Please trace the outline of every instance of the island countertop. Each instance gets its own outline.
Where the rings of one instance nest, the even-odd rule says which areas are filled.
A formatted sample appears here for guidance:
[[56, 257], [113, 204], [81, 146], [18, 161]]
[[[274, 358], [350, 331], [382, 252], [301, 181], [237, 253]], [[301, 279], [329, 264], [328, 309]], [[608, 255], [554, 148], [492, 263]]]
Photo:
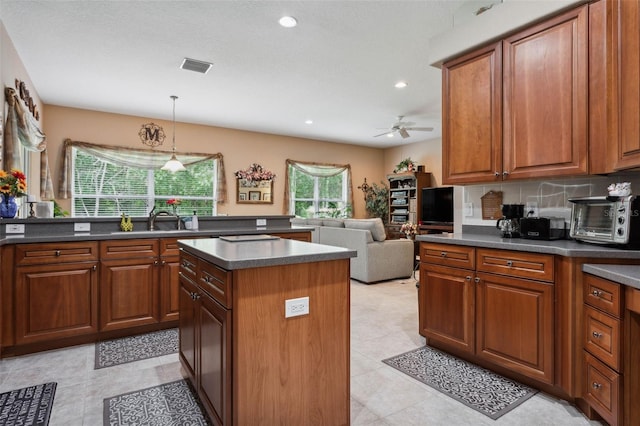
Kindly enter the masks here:
[[219, 238], [187, 240], [178, 240], [178, 244], [181, 249], [195, 255], [220, 267], [229, 270], [261, 267], [343, 259], [347, 259], [358, 256], [356, 251], [343, 248], [274, 237], [273, 239], [229, 241]]

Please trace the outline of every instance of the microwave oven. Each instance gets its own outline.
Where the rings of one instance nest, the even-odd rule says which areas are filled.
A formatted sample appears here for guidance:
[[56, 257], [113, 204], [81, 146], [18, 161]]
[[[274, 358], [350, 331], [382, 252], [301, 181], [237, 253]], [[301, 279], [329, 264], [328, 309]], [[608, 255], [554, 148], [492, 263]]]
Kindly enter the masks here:
[[569, 236], [575, 240], [603, 244], [634, 247], [640, 246], [640, 198], [631, 196], [617, 197], [600, 196], [594, 197], [574, 198], [568, 199], [572, 204], [572, 210]]

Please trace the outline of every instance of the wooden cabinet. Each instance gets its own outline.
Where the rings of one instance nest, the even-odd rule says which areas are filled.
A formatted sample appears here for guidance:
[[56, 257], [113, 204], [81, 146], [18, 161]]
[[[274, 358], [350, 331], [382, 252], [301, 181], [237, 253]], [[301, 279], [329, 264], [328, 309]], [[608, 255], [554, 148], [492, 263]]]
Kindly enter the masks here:
[[[214, 266], [197, 261], [192, 255], [186, 254], [185, 260], [180, 266], [180, 318], [179, 322], [180, 336], [180, 360], [189, 373], [189, 377], [211, 419], [218, 425], [231, 424], [231, 310], [223, 306], [211, 297], [207, 290], [195, 283], [207, 283], [210, 276], [205, 269]], [[190, 266], [196, 264], [196, 275], [194, 278]], [[230, 282], [224, 282], [223, 286], [230, 285]]]
[[419, 172], [407, 172], [387, 175], [387, 179], [389, 183], [389, 224], [402, 224], [406, 222], [410, 222], [417, 224], [421, 217], [421, 190], [422, 188], [431, 186], [431, 173]]
[[611, 425], [623, 424], [623, 403], [622, 399], [623, 383], [622, 344], [623, 324], [622, 317], [624, 302], [624, 293], [621, 285], [585, 273], [583, 284], [584, 288], [584, 331], [583, 335], [584, 363], [583, 399]]
[[587, 170], [588, 32], [588, 7], [583, 6], [517, 33], [499, 42], [443, 64], [443, 183], [455, 184], [529, 178], [587, 174]]
[[180, 262], [179, 249], [177, 243], [177, 238], [163, 238], [160, 241], [160, 314], [160, 322], [174, 321], [178, 319], [179, 313], [179, 268]]
[[15, 254], [16, 267], [15, 282], [15, 344], [20, 345], [91, 334], [98, 331], [98, 300], [97, 275], [98, 247], [96, 242], [81, 242], [77, 243], [17, 244]]
[[554, 285], [553, 256], [503, 250], [486, 249], [434, 243], [421, 243], [421, 254], [419, 300], [419, 312], [420, 330], [430, 344], [452, 350], [457, 353], [465, 353], [472, 359], [482, 360], [547, 384], [552, 384], [554, 377]]

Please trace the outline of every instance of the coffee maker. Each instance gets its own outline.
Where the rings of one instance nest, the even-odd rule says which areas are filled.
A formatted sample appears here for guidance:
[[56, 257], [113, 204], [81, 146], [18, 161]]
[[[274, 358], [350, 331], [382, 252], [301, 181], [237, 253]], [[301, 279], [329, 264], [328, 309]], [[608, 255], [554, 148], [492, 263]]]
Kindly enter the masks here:
[[513, 238], [520, 237], [520, 220], [524, 215], [524, 204], [504, 204], [501, 209], [503, 217], [497, 221], [496, 227], [501, 230], [503, 238]]

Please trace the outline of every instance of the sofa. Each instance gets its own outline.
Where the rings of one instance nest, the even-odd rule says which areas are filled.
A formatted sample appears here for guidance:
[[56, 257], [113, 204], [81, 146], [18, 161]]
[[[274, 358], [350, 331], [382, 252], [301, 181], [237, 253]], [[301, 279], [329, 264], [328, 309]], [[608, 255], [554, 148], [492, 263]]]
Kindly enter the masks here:
[[414, 264], [414, 241], [406, 239], [386, 239], [385, 229], [381, 218], [367, 219], [315, 219], [293, 218], [291, 222], [293, 226], [306, 226], [313, 227], [312, 234], [312, 242], [315, 243], [347, 248], [357, 251], [357, 257], [351, 258], [351, 278], [368, 284], [392, 279], [408, 277], [412, 275]]

